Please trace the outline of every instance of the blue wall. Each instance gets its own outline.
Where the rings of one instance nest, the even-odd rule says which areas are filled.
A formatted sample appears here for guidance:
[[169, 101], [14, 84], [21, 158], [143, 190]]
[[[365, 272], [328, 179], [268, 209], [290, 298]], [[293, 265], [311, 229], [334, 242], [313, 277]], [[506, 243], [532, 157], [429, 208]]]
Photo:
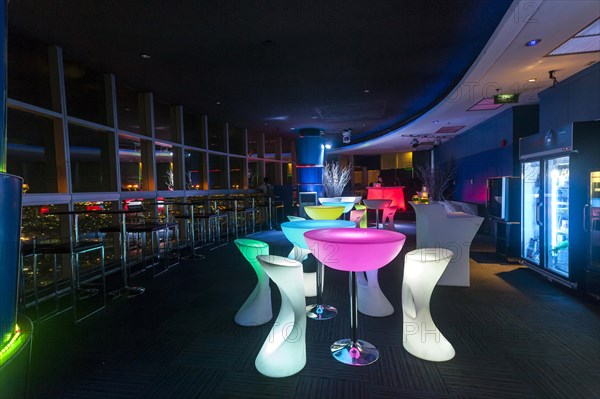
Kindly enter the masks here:
[[518, 138], [538, 132], [538, 105], [525, 105], [512, 107], [467, 131], [456, 138], [445, 143], [440, 148], [435, 150], [434, 158], [436, 164], [443, 164], [452, 163], [457, 173], [453, 199], [464, 202], [484, 204], [486, 200], [486, 180], [491, 177], [518, 175]]
[[[539, 94], [540, 102], [540, 132], [545, 132], [549, 129], [557, 129], [572, 122], [597, 120], [600, 119], [600, 63], [598, 62], [586, 69], [564, 80], [559, 82], [557, 86], [544, 90]], [[560, 78], [560, 71], [557, 73]]]

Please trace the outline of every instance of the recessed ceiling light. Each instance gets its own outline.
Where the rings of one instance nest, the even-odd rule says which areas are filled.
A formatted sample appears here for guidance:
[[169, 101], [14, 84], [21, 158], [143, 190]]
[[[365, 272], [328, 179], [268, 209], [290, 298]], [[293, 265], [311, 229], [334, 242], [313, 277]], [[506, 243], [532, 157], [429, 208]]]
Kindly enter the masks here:
[[534, 82], [538, 79], [534, 78], [531, 78], [527, 80], [530, 82]]
[[366, 89], [362, 92], [366, 93], [370, 93], [370, 90], [368, 89]]
[[140, 56], [141, 58], [146, 59], [150, 59], [151, 57], [152, 56], [146, 53], [141, 53]]
[[293, 128], [292, 126], [291, 130], [295, 130], [294, 126]]
[[215, 105], [216, 104], [217, 105], [221, 105], [221, 101], [216, 101]]
[[536, 39], [529, 41], [525, 43], [525, 46], [530, 47], [534, 46], [541, 42], [541, 39]]
[[319, 117], [316, 116], [312, 116], [312, 119], [316, 119]]
[[432, 120], [432, 123], [437, 124], [441, 121], [438, 120], [434, 120], [433, 122]]

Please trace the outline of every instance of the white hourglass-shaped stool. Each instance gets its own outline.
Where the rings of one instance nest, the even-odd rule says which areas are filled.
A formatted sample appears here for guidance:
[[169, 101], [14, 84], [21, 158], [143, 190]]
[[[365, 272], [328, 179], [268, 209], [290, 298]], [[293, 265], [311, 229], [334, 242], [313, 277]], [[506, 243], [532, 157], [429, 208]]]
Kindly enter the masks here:
[[274, 255], [259, 255], [257, 258], [265, 271], [279, 288], [281, 295], [281, 308], [279, 314], [262, 347], [255, 361], [256, 368], [261, 374], [271, 377], [284, 377], [292, 375], [303, 369], [306, 363], [306, 305], [304, 293], [302, 264], [296, 260]]
[[446, 268], [453, 255], [451, 251], [441, 248], [424, 248], [408, 252], [405, 257], [404, 274], [402, 286], [403, 332], [403, 346], [411, 354], [422, 359], [432, 361], [446, 361], [452, 359], [455, 355], [455, 350], [448, 340], [441, 333], [433, 321], [430, 312], [430, 299], [436, 284]]
[[237, 324], [245, 326], [255, 326], [264, 324], [271, 320], [273, 316], [272, 312], [271, 293], [269, 282], [269, 278], [256, 258], [259, 255], [269, 255], [269, 246], [267, 243], [257, 240], [242, 238], [234, 241], [236, 245], [242, 254], [248, 261], [256, 273], [258, 281], [254, 289], [236, 314], [234, 320]]
[[357, 284], [358, 306], [358, 311], [363, 314], [374, 317], [385, 317], [394, 313], [394, 308], [382, 291], [379, 285], [378, 278], [378, 269], [357, 273]]

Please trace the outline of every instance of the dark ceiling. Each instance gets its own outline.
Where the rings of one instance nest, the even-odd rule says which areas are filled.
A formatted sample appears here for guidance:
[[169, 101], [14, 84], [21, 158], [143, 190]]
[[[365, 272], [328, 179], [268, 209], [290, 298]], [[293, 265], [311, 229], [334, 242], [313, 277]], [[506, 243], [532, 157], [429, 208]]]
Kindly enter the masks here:
[[[353, 142], [375, 136], [404, 123], [431, 106], [454, 86], [477, 57], [511, 4], [511, 0], [397, 0], [291, 1], [225, 0], [221, 1], [87, 0], [11, 0], [8, 4], [9, 32], [19, 32], [62, 47], [65, 55], [104, 72], [114, 73], [119, 81], [142, 91], [152, 91], [159, 99], [234, 125], [268, 133], [292, 134], [302, 127], [316, 127], [335, 137], [344, 129], [352, 129]], [[142, 53], [149, 54], [151, 59], [141, 58]]]

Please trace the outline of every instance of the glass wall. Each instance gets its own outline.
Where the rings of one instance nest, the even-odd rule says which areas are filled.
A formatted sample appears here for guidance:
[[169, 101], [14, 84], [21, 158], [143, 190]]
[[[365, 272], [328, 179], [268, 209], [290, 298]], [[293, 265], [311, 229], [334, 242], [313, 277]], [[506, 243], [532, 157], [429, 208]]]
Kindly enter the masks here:
[[7, 172], [24, 178], [25, 191], [29, 193], [50, 193], [58, 191], [55, 153], [55, 147], [53, 119], [11, 109], [7, 109], [7, 134], [8, 138], [7, 149]]
[[68, 115], [103, 125], [108, 125], [106, 107], [106, 89], [105, 76], [102, 74], [68, 59], [64, 59], [64, 77], [66, 94], [67, 112]]
[[[25, 195], [27, 206], [43, 206], [54, 193], [57, 201], [77, 203], [90, 200], [88, 193], [112, 193], [99, 195], [99, 200], [140, 195], [132, 192], [147, 191], [144, 197], [152, 199], [153, 191], [175, 190], [174, 197], [205, 196], [211, 193], [196, 191], [256, 189], [262, 182], [265, 175], [265, 138], [263, 133], [247, 133], [246, 129], [192, 111], [185, 106], [174, 107], [152, 93], [152, 88], [131, 87], [116, 76], [105, 74], [103, 68], [83, 64], [68, 52], [64, 58], [60, 48], [29, 39], [18, 32], [8, 32], [8, 73], [7, 150], [8, 172], [24, 177], [26, 194], [51, 194], [43, 198]], [[274, 185], [287, 178], [287, 160], [281, 160], [281, 140], [277, 137], [267, 137], [268, 158], [267, 172]], [[147, 130], [146, 119], [153, 123], [154, 131]], [[284, 145], [286, 154], [291, 146], [289, 139]], [[60, 109], [60, 104], [66, 104], [66, 110]], [[183, 121], [178, 121], [182, 110]], [[111, 104], [115, 98], [115, 109]]]
[[205, 129], [203, 128], [204, 118], [190, 113], [184, 112], [183, 119], [184, 117], [184, 140], [186, 145], [198, 148], [206, 148], [205, 139]]
[[114, 161], [110, 153], [110, 148], [114, 147], [113, 140], [113, 133], [94, 130], [72, 124], [69, 124], [69, 145], [72, 187], [73, 192], [95, 192], [116, 191], [113, 172], [110, 167]]
[[136, 91], [128, 87], [117, 82], [116, 87], [117, 113], [118, 126], [119, 130], [136, 133], [140, 133], [140, 116], [138, 98]]
[[164, 102], [158, 101], [155, 97], [154, 102], [154, 121], [155, 137], [157, 140], [161, 140], [175, 142], [177, 141], [174, 127], [172, 122], [171, 115], [170, 106]]
[[264, 158], [273, 159], [280, 159], [280, 138], [273, 136], [265, 136], [264, 141], [265, 151]]
[[8, 97], [17, 100], [40, 107], [47, 109], [52, 109], [50, 74], [49, 67], [48, 48], [44, 45], [23, 36], [15, 35], [14, 38], [10, 35], [11, 39], [8, 46], [7, 67], [7, 77], [10, 84], [7, 88], [8, 92]]
[[205, 186], [205, 153], [193, 150], [187, 150], [185, 156], [186, 189], [191, 190], [204, 190], [208, 187]]
[[222, 155], [213, 154], [209, 154], [209, 189], [227, 189], [227, 160], [226, 156]]
[[282, 150], [281, 159], [285, 161], [292, 161], [293, 145], [293, 139], [288, 137], [282, 137]]
[[246, 173], [245, 171], [246, 167], [246, 159], [239, 157], [229, 157], [229, 163], [230, 189], [244, 189], [245, 185]]
[[246, 143], [245, 130], [241, 128], [237, 128], [235, 127], [229, 126], [228, 132], [229, 140], [229, 153], [234, 154], [245, 155], [246, 147]]
[[226, 152], [226, 146], [225, 127], [224, 123], [216, 121], [212, 121], [208, 120], [208, 149], [221, 152]]

